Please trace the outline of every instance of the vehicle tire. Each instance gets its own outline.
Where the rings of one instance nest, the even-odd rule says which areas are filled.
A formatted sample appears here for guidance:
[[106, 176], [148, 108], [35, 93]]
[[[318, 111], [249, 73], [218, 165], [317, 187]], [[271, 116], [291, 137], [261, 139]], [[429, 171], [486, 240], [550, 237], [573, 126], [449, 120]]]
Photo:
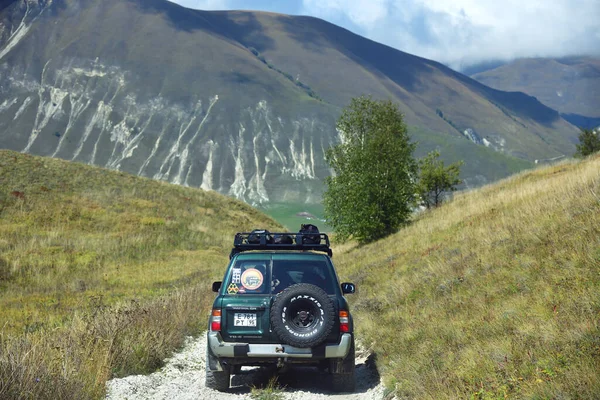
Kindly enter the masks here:
[[226, 367], [223, 371], [219, 371], [211, 369], [211, 365], [214, 369], [214, 366], [219, 362], [207, 346], [206, 359], [206, 365], [205, 386], [208, 388], [220, 391], [228, 391], [230, 384], [230, 370]]
[[229, 372], [221, 371], [212, 371], [207, 369], [206, 372], [205, 386], [208, 388], [220, 391], [227, 391], [229, 388], [230, 380], [230, 376]]
[[337, 372], [332, 373], [331, 387], [334, 392], [355, 392], [355, 349], [354, 338], [352, 338], [351, 346], [346, 357], [342, 362], [341, 368], [339, 368]]
[[271, 308], [271, 323], [274, 331], [283, 342], [292, 346], [302, 348], [309, 348], [323, 343], [331, 332], [335, 322], [335, 308], [333, 302], [329, 297], [326, 292], [317, 286], [310, 284], [301, 283], [290, 286], [277, 295]]

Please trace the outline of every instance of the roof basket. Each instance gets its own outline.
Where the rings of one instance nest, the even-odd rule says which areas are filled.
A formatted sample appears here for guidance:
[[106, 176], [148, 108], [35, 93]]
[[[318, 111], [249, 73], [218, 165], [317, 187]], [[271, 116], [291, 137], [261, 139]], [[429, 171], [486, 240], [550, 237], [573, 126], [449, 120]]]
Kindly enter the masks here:
[[[252, 232], [240, 232], [235, 235], [233, 247], [230, 254], [230, 258], [237, 254], [245, 251], [260, 250], [309, 250], [327, 253], [332, 258], [332, 252], [328, 235], [324, 233], [309, 233], [305, 234], [301, 233], [281, 232], [271, 232], [263, 230], [259, 231], [256, 230]], [[307, 243], [307, 241], [303, 240], [305, 235], [311, 238], [310, 242], [314, 242], [315, 236], [320, 237], [319, 243]], [[278, 237], [287, 237], [291, 239], [286, 242], [273, 240]]]

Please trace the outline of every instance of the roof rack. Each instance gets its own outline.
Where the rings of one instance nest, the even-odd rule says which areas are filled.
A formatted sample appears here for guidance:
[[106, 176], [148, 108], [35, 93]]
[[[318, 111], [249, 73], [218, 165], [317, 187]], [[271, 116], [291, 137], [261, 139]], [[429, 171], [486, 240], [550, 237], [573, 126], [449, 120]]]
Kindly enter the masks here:
[[[331, 258], [333, 254], [330, 246], [330, 242], [327, 234], [323, 233], [307, 233], [275, 232], [268, 232], [262, 231], [260, 232], [240, 232], [235, 234], [234, 241], [234, 246], [231, 251], [230, 255], [230, 259], [235, 255], [244, 251], [263, 250], [307, 250], [323, 252], [327, 253]], [[275, 243], [273, 239], [277, 237], [290, 237], [292, 243]], [[313, 239], [317, 236], [320, 238], [319, 243], [306, 243], [303, 237]], [[252, 234], [250, 242], [248, 239]]]

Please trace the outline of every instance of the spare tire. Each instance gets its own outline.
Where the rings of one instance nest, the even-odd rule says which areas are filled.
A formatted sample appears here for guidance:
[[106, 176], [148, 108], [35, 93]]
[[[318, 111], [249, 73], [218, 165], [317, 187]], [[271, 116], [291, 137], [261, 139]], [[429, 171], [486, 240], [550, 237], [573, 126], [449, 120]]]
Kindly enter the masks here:
[[331, 332], [335, 322], [335, 307], [332, 300], [323, 289], [311, 284], [300, 283], [290, 286], [277, 295], [271, 307], [271, 320], [272, 328], [282, 342], [295, 347], [304, 348], [314, 347], [324, 342]]

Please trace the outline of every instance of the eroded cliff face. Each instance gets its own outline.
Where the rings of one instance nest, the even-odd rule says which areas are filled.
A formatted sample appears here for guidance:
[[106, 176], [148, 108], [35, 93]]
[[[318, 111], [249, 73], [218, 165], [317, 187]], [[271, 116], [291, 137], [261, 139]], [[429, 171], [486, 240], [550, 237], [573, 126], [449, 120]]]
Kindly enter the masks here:
[[53, 0], [19, 0], [17, 1], [5, 1], [4, 4], [0, 4], [0, 11], [2, 12], [0, 22], [0, 60], [14, 48], [26, 35], [33, 24], [43, 13], [49, 9], [52, 4]]
[[[189, 104], [174, 104], [159, 94], [154, 98], [140, 100], [129, 87], [128, 72], [116, 66], [108, 66], [94, 60], [68, 60], [53, 68], [53, 60], [48, 60], [38, 79], [6, 64], [2, 65], [0, 83], [11, 94], [0, 103], [0, 127], [11, 132], [8, 147], [17, 150], [82, 162], [137, 174], [178, 184], [219, 191], [255, 204], [286, 199], [288, 193], [270, 188], [268, 182], [272, 178], [296, 181], [318, 196], [320, 181], [327, 172], [323, 160], [323, 150], [333, 142], [333, 133], [327, 125], [315, 118], [305, 117], [287, 121], [277, 117], [265, 99], [240, 110], [234, 116], [219, 104], [219, 93], [210, 93]], [[317, 199], [308, 197], [302, 201], [313, 201]]]
[[139, 87], [140, 79], [136, 72], [117, 65], [106, 64], [103, 60], [68, 57], [58, 54], [43, 60], [44, 64], [37, 68], [10, 59], [10, 54], [40, 16], [49, 11], [52, 1], [16, 1], [1, 26], [0, 77], [0, 130], [7, 133], [1, 138], [2, 147], [102, 166], [183, 185], [218, 191], [254, 204], [276, 201], [312, 202], [319, 201], [323, 177], [329, 173], [323, 160], [323, 151], [335, 141], [334, 121], [324, 121], [318, 116], [308, 114], [285, 120], [264, 98], [250, 104], [223, 99], [218, 91], [194, 94], [189, 102], [174, 101], [160, 93], [152, 93]]

